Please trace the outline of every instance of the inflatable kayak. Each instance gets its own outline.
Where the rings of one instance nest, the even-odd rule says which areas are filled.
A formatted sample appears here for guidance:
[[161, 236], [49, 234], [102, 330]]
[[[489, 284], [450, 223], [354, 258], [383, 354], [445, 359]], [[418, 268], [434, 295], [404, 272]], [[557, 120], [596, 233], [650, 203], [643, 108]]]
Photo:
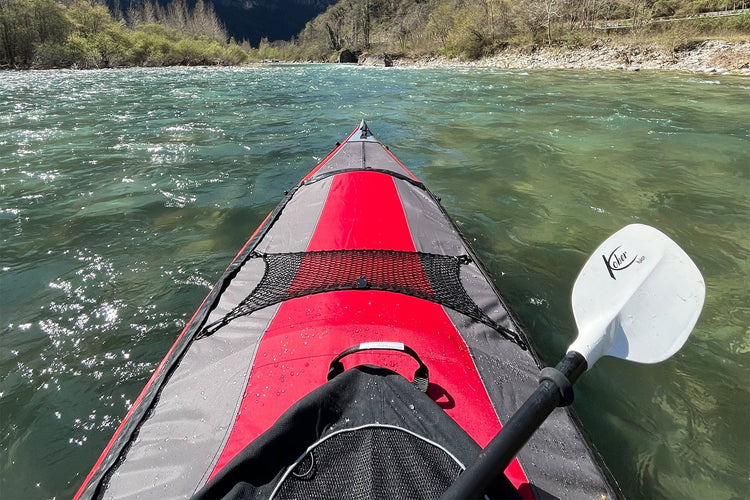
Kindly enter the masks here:
[[[364, 121], [288, 193], [246, 243], [178, 337], [78, 491], [77, 498], [176, 497], [219, 498], [438, 498], [500, 430], [503, 424], [537, 385], [541, 362], [480, 261], [430, 191], [375, 138]], [[620, 493], [568, 409], [556, 409], [488, 491], [490, 496], [532, 498], [612, 498]]]

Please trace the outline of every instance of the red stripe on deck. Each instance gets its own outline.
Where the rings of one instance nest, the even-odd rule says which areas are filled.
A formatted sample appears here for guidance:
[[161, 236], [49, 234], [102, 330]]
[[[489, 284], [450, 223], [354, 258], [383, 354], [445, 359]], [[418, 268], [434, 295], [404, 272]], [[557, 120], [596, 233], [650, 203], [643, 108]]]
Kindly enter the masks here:
[[415, 251], [415, 248], [393, 177], [382, 173], [366, 171], [335, 175], [330, 188], [328, 198], [313, 236], [307, 250], [372, 249]]

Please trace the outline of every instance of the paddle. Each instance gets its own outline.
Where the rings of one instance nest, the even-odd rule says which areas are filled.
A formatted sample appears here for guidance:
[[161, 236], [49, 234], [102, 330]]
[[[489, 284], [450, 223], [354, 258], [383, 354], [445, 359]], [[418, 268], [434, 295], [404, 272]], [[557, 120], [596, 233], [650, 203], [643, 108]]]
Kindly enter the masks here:
[[573, 399], [572, 384], [601, 357], [606, 355], [641, 363], [655, 363], [665, 360], [679, 350], [686, 341], [700, 314], [705, 296], [705, 285], [700, 272], [686, 253], [666, 235], [647, 225], [633, 224], [618, 231], [601, 244], [585, 264], [573, 287], [572, 303], [579, 334], [562, 361], [554, 368], [544, 368], [541, 372], [539, 387], [509, 420], [497, 435], [445, 493], [443, 498], [477, 498], [483, 495], [490, 483], [501, 474], [530, 437], [556, 407], [570, 404]]

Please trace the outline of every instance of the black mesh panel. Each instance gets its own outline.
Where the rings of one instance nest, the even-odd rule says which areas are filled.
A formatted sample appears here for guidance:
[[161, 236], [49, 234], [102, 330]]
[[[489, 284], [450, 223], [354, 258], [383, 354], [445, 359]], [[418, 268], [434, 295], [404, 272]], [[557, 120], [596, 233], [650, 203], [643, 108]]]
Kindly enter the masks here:
[[525, 348], [523, 341], [514, 333], [503, 328], [486, 315], [467, 294], [460, 281], [460, 266], [470, 263], [469, 256], [449, 256], [415, 252], [380, 250], [336, 250], [287, 253], [251, 254], [250, 259], [264, 259], [265, 273], [256, 288], [236, 307], [219, 320], [207, 325], [200, 336], [210, 335], [234, 319], [283, 301], [312, 294], [344, 290], [368, 289], [400, 293], [431, 301], [450, 308], [489, 326]]
[[414, 499], [423, 498], [427, 499], [438, 498], [458, 476], [463, 468], [450, 455], [440, 448], [412, 434], [399, 429], [387, 427], [367, 427], [332, 435], [320, 443], [304, 456], [279, 485], [275, 498], [356, 499], [392, 498]]

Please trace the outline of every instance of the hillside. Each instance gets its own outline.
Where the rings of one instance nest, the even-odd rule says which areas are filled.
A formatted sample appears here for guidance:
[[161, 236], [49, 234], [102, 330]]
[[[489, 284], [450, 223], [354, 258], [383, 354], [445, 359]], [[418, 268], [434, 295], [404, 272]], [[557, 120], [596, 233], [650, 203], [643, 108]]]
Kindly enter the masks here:
[[417, 58], [442, 56], [451, 59], [471, 60], [491, 56], [510, 47], [532, 50], [536, 47], [586, 47], [599, 43], [623, 45], [654, 45], [676, 51], [680, 51], [710, 39], [721, 39], [738, 42], [750, 40], [750, 1], [710, 0], [341, 0], [307, 24], [294, 41], [267, 47], [265, 53], [279, 59], [296, 60], [334, 60], [344, 49], [356, 55], [373, 54]]

